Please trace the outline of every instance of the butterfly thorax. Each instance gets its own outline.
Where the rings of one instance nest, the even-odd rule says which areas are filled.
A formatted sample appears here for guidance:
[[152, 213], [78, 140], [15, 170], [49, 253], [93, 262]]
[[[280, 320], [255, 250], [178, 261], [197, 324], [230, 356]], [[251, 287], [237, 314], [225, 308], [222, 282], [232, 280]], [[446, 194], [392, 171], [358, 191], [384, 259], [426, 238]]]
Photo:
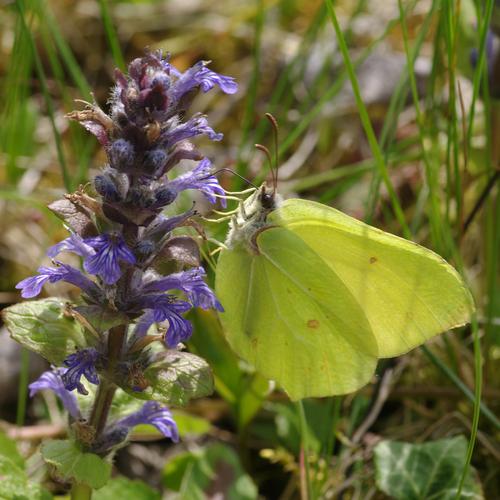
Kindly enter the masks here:
[[249, 197], [241, 203], [236, 214], [231, 220], [229, 226], [229, 232], [226, 241], [226, 246], [231, 249], [242, 247], [253, 253], [258, 253], [258, 249], [256, 245], [256, 236], [268, 227], [271, 227], [267, 220], [268, 215], [277, 208], [282, 202], [282, 198], [271, 188], [264, 184]]

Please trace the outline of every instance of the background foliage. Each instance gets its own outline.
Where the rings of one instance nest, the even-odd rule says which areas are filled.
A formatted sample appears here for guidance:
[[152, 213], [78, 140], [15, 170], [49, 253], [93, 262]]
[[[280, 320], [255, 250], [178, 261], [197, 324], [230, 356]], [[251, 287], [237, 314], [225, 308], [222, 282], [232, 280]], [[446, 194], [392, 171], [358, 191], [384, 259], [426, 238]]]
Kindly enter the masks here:
[[[381, 362], [374, 382], [352, 396], [306, 401], [304, 413], [234, 356], [222, 337], [216, 316], [201, 311], [193, 319], [197, 328], [188, 349], [206, 358], [215, 374], [216, 395], [190, 404], [176, 415], [183, 438], [179, 446], [159, 441], [148, 427], [137, 433], [135, 444], [117, 454], [113, 474], [122, 473], [95, 496], [101, 500], [134, 491], [134, 498], [159, 498], [161, 492], [186, 498], [203, 498], [223, 493], [225, 498], [371, 498], [452, 498], [463, 495], [492, 498], [499, 492], [499, 411], [500, 303], [498, 260], [500, 253], [500, 206], [498, 198], [500, 68], [495, 31], [498, 20], [493, 1], [412, 0], [408, 1], [338, 0], [334, 5], [342, 36], [334, 31], [329, 3], [313, 0], [272, 0], [106, 1], [20, 0], [5, 4], [0, 21], [1, 126], [0, 131], [0, 301], [3, 307], [21, 300], [13, 286], [44, 262], [44, 249], [64, 236], [63, 229], [44, 205], [87, 180], [90, 170], [103, 166], [96, 141], [63, 115], [81, 105], [74, 99], [92, 100], [91, 91], [104, 107], [114, 67], [122, 67], [149, 47], [171, 51], [174, 64], [183, 69], [199, 59], [212, 60], [212, 69], [236, 77], [241, 90], [233, 97], [210, 93], [197, 99], [195, 109], [209, 114], [212, 126], [226, 135], [222, 143], [202, 145], [217, 168], [229, 167], [258, 183], [270, 173], [253, 144], [259, 141], [272, 148], [265, 112], [273, 112], [280, 125], [280, 193], [326, 202], [385, 230], [411, 238], [437, 251], [464, 273], [480, 310], [471, 327], [448, 333], [401, 358]], [[0, 486], [0, 498], [14, 491], [29, 498], [43, 498], [62, 489], [47, 479], [36, 450], [42, 438], [62, 435], [62, 414], [53, 399], [26, 401], [26, 384], [44, 368], [39, 361], [16, 349], [3, 333], [0, 354], [0, 474], [9, 469], [11, 481]], [[220, 179], [227, 189], [244, 188], [243, 182], [225, 172]], [[49, 295], [69, 296], [75, 291], [58, 283]], [[226, 228], [215, 224], [210, 237], [223, 240]], [[405, 477], [418, 486], [410, 495]], [[12, 438], [19, 440], [19, 453], [14, 453]], [[436, 482], [429, 479], [428, 466], [436, 473]], [[393, 475], [394, 464], [400, 464], [401, 474]], [[45, 491], [35, 484], [44, 479]], [[462, 477], [462, 494], [456, 484]]]

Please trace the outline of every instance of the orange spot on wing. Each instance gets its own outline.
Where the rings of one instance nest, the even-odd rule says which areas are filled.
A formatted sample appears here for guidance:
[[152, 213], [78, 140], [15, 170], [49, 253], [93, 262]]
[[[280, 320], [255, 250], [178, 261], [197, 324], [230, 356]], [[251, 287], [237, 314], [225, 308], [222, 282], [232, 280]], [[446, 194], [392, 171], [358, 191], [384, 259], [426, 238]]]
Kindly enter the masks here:
[[309, 319], [307, 323], [307, 327], [312, 329], [316, 329], [318, 328], [320, 324], [318, 320], [314, 319]]
[[378, 261], [379, 260], [375, 257], [370, 257], [369, 262], [372, 264]]

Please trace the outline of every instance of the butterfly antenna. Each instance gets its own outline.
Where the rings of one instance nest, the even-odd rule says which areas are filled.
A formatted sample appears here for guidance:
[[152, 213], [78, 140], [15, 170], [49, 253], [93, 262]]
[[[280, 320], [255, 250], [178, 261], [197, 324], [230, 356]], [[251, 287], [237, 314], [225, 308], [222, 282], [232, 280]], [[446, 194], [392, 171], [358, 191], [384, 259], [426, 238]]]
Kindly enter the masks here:
[[271, 154], [268, 148], [265, 146], [261, 144], [255, 144], [254, 146], [265, 154], [267, 158], [273, 181], [274, 191], [276, 191], [276, 186], [272, 159]]
[[249, 180], [243, 176], [233, 170], [229, 168], [221, 168], [199, 179], [203, 180], [215, 175], [221, 172], [226, 172], [234, 175], [240, 178], [248, 184], [252, 186], [253, 188], [258, 189], [258, 187]]
[[275, 156], [273, 176], [274, 193], [276, 193], [278, 181], [278, 175], [279, 153], [278, 145], [279, 143], [279, 128], [278, 123], [275, 117], [270, 113], [265, 113], [266, 118], [268, 119], [271, 124], [273, 129], [274, 143], [274, 150]]

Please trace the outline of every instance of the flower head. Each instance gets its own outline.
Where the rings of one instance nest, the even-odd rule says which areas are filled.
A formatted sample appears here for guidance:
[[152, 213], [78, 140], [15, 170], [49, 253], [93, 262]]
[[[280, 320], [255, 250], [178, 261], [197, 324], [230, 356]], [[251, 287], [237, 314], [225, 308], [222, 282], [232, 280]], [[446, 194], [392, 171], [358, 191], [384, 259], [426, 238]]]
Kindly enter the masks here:
[[21, 294], [23, 298], [31, 298], [37, 296], [46, 282], [53, 283], [60, 281], [64, 281], [72, 284], [78, 287], [90, 295], [96, 296], [99, 295], [99, 289], [95, 284], [78, 270], [70, 266], [57, 261], [53, 261], [58, 266], [54, 268], [42, 266], [37, 269], [38, 275], [26, 278], [17, 284], [16, 288], [22, 290]]
[[169, 149], [179, 142], [199, 135], [206, 135], [210, 140], [219, 141], [223, 138], [223, 134], [215, 132], [208, 124], [206, 117], [202, 115], [196, 115], [184, 123], [177, 123], [177, 119], [173, 120], [171, 126], [164, 131], [161, 136], [161, 144], [167, 149]]
[[178, 193], [184, 190], [193, 189], [201, 191], [211, 203], [215, 203], [218, 195], [221, 198], [221, 204], [226, 207], [225, 192], [211, 171], [212, 164], [208, 158], [204, 158], [193, 171], [187, 173], [180, 176], [168, 183], [168, 187], [174, 190]]
[[166, 437], [177, 443], [179, 440], [179, 435], [177, 425], [169, 409], [154, 401], [147, 401], [140, 410], [130, 415], [119, 420], [112, 425], [113, 428], [124, 428], [130, 430], [136, 425], [145, 424], [153, 425], [155, 427]]
[[69, 391], [76, 389], [81, 394], [88, 395], [88, 393], [81, 381], [82, 376], [86, 378], [91, 384], [99, 385], [99, 378], [96, 369], [96, 364], [101, 356], [95, 348], [87, 348], [85, 349], [81, 349], [67, 357], [63, 364], [68, 367], [61, 375], [65, 388]]
[[202, 89], [203, 92], [207, 92], [217, 85], [227, 94], [233, 94], [239, 90], [234, 78], [216, 73], [207, 67], [207, 63], [202, 60], [197, 63], [182, 74], [178, 73], [179, 77], [172, 88], [173, 100], [178, 101], [189, 91], [198, 86]]
[[106, 284], [111, 285], [116, 283], [120, 277], [122, 273], [120, 266], [120, 260], [129, 264], [136, 264], [135, 256], [127, 246], [121, 235], [100, 234], [99, 236], [85, 239], [85, 243], [93, 249], [94, 254], [85, 258], [84, 263], [84, 267], [86, 271], [92, 274], [99, 275]]
[[63, 382], [61, 374], [65, 369], [55, 369], [53, 370], [44, 372], [37, 380], [29, 385], [30, 393], [30, 397], [32, 397], [41, 390], [51, 390], [58, 396], [66, 409], [74, 419], [80, 419], [80, 409], [75, 395], [67, 390]]
[[193, 306], [207, 310], [213, 308], [223, 312], [222, 306], [213, 292], [204, 281], [206, 274], [202, 267], [198, 267], [185, 271], [172, 274], [166, 277], [150, 281], [144, 285], [143, 292], [151, 292], [166, 291], [175, 289], [182, 290], [187, 296]]
[[144, 309], [147, 309], [146, 313], [142, 316], [137, 324], [135, 331], [135, 336], [143, 336], [154, 323], [168, 322], [168, 326], [165, 337], [165, 342], [169, 348], [175, 348], [179, 343], [188, 339], [192, 333], [192, 324], [180, 315], [193, 307], [187, 302], [178, 300], [172, 295], [162, 294], [154, 295], [150, 294], [143, 297], [139, 300], [139, 306]]
[[71, 233], [69, 237], [58, 243], [52, 246], [47, 250], [47, 254], [49, 257], [53, 257], [57, 256], [60, 252], [66, 251], [74, 253], [82, 257], [90, 257], [95, 253], [92, 247], [86, 244], [84, 239], [75, 233]]

